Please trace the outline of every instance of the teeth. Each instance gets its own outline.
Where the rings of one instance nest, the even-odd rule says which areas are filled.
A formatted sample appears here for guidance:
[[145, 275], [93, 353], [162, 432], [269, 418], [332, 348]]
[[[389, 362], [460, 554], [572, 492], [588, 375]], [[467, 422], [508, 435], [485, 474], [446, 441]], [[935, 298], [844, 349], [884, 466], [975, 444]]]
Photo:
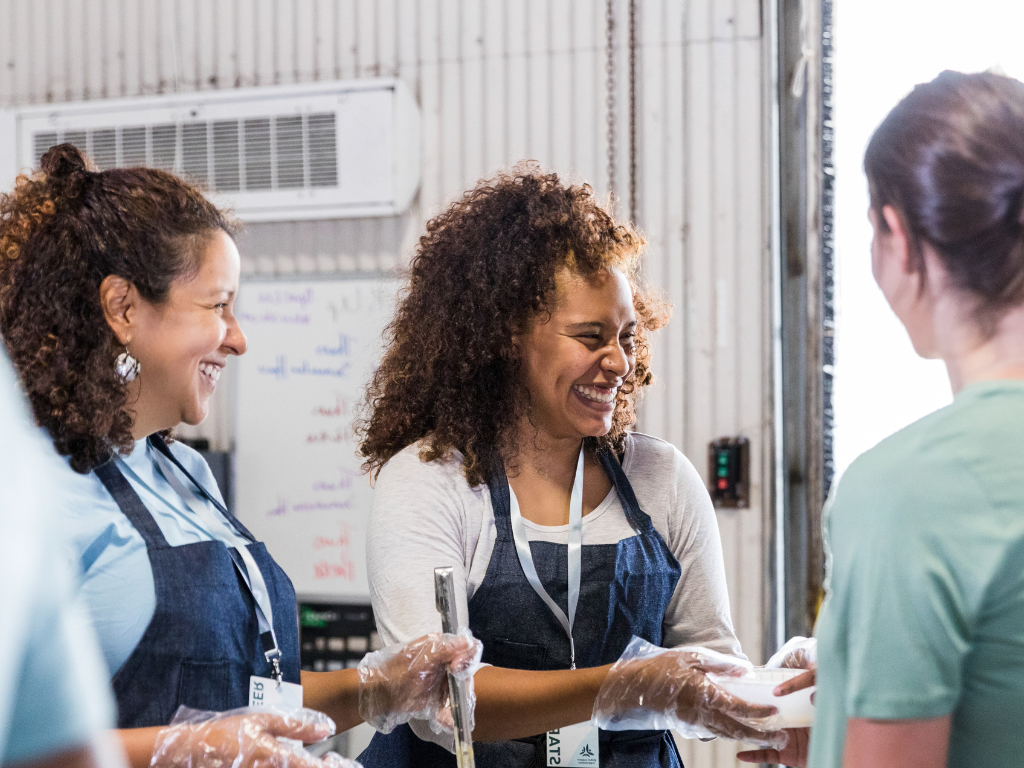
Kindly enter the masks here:
[[586, 398], [593, 401], [604, 403], [610, 403], [615, 400], [617, 393], [617, 388], [613, 388], [608, 390], [595, 388], [582, 385], [574, 385], [573, 389]]
[[200, 371], [211, 378], [216, 382], [219, 378], [221, 370], [218, 366], [202, 363], [198, 366]]

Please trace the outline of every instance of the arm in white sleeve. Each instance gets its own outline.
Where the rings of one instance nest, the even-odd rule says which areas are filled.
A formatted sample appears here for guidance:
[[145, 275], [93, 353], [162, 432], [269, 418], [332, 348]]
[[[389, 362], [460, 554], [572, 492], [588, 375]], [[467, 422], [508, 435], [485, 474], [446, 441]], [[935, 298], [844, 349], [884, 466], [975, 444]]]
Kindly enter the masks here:
[[663, 646], [699, 645], [724, 653], [745, 658], [733, 626], [726, 577], [722, 545], [714, 506], [700, 476], [689, 460], [676, 449], [673, 468], [675, 491], [668, 519], [669, 545], [681, 565], [681, 577], [667, 609], [664, 624]]
[[441, 631], [441, 621], [435, 607], [433, 571], [437, 567], [452, 566], [458, 614], [464, 624], [468, 618], [467, 595], [466, 513], [456, 483], [466, 484], [460, 476], [444, 470], [440, 462], [421, 463], [414, 450], [407, 449], [390, 460], [377, 478], [367, 537], [367, 563], [372, 603], [379, 631], [385, 644], [408, 641], [428, 633]]
[[[379, 632], [384, 643], [407, 642], [428, 633], [441, 631], [441, 619], [435, 608], [434, 567], [452, 566], [458, 615], [462, 624], [468, 624], [467, 582], [469, 569], [467, 497], [472, 495], [456, 464], [420, 461], [414, 447], [394, 456], [381, 471], [376, 483], [367, 539], [367, 562], [372, 603]], [[409, 725], [420, 738], [434, 742], [451, 751], [455, 747], [450, 734], [435, 734], [424, 721], [412, 720]]]

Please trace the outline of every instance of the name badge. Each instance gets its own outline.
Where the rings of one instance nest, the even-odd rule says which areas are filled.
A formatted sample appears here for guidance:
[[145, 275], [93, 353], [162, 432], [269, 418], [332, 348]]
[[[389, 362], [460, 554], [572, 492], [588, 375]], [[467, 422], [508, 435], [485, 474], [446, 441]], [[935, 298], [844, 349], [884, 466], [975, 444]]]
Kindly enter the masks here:
[[256, 676], [250, 676], [249, 707], [264, 707], [269, 706], [289, 711], [303, 708], [303, 702], [302, 685]]
[[588, 721], [546, 732], [546, 766], [564, 766], [568, 768], [596, 768], [599, 764], [599, 730]]

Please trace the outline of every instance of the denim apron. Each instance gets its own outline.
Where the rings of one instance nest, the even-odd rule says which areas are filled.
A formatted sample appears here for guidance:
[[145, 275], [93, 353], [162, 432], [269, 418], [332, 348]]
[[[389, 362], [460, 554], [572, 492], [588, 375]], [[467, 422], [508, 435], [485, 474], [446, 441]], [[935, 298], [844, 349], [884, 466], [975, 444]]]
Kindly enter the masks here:
[[[637, 535], [614, 544], [583, 545], [580, 595], [574, 628], [577, 668], [594, 667], [616, 662], [634, 634], [656, 645], [661, 643], [663, 617], [681, 574], [679, 563], [640, 505], [618, 460], [611, 452], [601, 451], [599, 459], [616, 490], [626, 516]], [[564, 670], [570, 667], [570, 646], [564, 629], [527, 581], [517, 555], [512, 532], [509, 486], [503, 469], [488, 482], [496, 527], [496, 541], [483, 582], [469, 602], [469, 627], [484, 646], [482, 661], [499, 667], [528, 670]], [[682, 768], [670, 731], [600, 731], [600, 767], [605, 768]], [[358, 760], [367, 768], [455, 768], [455, 756], [438, 745], [420, 740], [406, 724], [387, 735], [377, 734]], [[474, 742], [475, 762], [482, 768], [539, 768], [544, 766], [545, 733], [533, 737], [502, 742]], [[530, 541], [531, 552], [543, 587], [565, 612], [568, 601], [568, 545]]]
[[[271, 677], [272, 665], [266, 660], [252, 595], [235, 568], [236, 551], [217, 540], [170, 547], [150, 512], [112, 459], [94, 470], [125, 516], [144, 539], [152, 571], [156, 597], [155, 613], [137, 646], [111, 680], [118, 708], [118, 729], [166, 725], [180, 705], [202, 710], [223, 711], [248, 705], [250, 675]], [[219, 507], [230, 525], [251, 543], [248, 548], [263, 575], [272, 604], [274, 629], [281, 652], [280, 665], [284, 681], [300, 683], [299, 641], [296, 599], [292, 584], [261, 543], [183, 468], [160, 437], [152, 436], [149, 443], [170, 459], [193, 485], [198, 493]]]

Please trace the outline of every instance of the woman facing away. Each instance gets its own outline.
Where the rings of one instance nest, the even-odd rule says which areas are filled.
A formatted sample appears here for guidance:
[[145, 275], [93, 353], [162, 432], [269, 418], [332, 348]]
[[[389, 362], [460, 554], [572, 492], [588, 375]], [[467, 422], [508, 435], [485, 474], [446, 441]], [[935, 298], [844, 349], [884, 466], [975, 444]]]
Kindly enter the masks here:
[[[772, 737], [740, 721], [772, 710], [741, 705], [709, 683], [702, 668], [670, 653], [626, 667], [610, 694], [602, 685], [634, 635], [665, 648], [688, 643], [735, 655], [741, 652], [731, 622], [720, 539], [712, 502], [691, 463], [669, 443], [631, 431], [640, 392], [652, 379], [648, 333], [665, 323], [669, 313], [638, 281], [644, 241], [631, 227], [618, 223], [597, 203], [589, 187], [569, 185], [528, 165], [479, 184], [428, 224], [412, 263], [410, 281], [390, 328], [390, 343], [368, 391], [369, 411], [360, 448], [377, 478], [368, 538], [368, 569], [378, 629], [390, 643], [437, 629], [432, 593], [432, 568], [453, 565], [459, 616], [484, 643], [484, 667], [475, 674], [477, 704], [474, 748], [480, 764], [510, 768], [549, 764], [546, 750], [565, 747], [564, 765], [576, 754], [603, 766], [677, 766], [681, 764], [669, 731], [599, 731], [589, 723], [598, 692], [612, 709], [669, 709], [685, 723], [703, 723], [714, 734], [771, 741]], [[387, 736], [378, 733], [360, 760], [369, 768], [455, 766], [449, 741], [416, 722]], [[662, 701], [649, 685], [670, 680], [676, 693]]]
[[783, 753], [751, 752], [742, 759], [830, 768], [923, 768], [1020, 765], [1024, 754], [1024, 471], [1024, 83], [991, 73], [965, 74], [948, 71], [917, 87], [890, 112], [872, 136], [865, 157], [872, 228], [871, 266], [876, 281], [922, 357], [944, 360], [954, 395], [954, 402], [891, 436], [857, 459], [845, 473], [826, 512], [825, 531], [829, 551], [827, 595], [818, 624], [817, 710], [807, 757], [806, 736], [794, 738]]
[[[205, 418], [219, 375], [231, 357], [246, 353], [246, 339], [233, 313], [241, 269], [232, 222], [194, 187], [170, 174], [144, 167], [91, 171], [79, 151], [67, 143], [48, 150], [36, 175], [19, 178], [14, 190], [0, 198], [0, 330], [38, 422], [68, 464], [59, 485], [64, 496], [63, 523], [82, 573], [81, 595], [96, 628], [118, 706], [119, 733], [133, 766], [148, 766], [161, 732], [180, 705], [219, 712], [248, 705], [253, 676], [291, 695], [284, 708], [306, 705], [331, 715], [343, 730], [361, 721], [443, 700], [447, 665], [472, 657], [473, 645], [465, 638], [421, 638], [392, 658], [385, 672], [362, 686], [356, 669], [324, 673], [300, 672], [297, 607], [290, 580], [266, 550], [226, 508], [209, 468], [199, 454], [166, 436], [179, 423], [198, 424]], [[272, 737], [279, 735], [310, 741], [330, 735], [324, 729], [264, 716], [246, 721], [221, 721], [196, 753], [197, 766], [235, 759], [243, 732], [270, 758], [299, 760]], [[187, 743], [191, 732], [183, 728], [174, 738]]]

